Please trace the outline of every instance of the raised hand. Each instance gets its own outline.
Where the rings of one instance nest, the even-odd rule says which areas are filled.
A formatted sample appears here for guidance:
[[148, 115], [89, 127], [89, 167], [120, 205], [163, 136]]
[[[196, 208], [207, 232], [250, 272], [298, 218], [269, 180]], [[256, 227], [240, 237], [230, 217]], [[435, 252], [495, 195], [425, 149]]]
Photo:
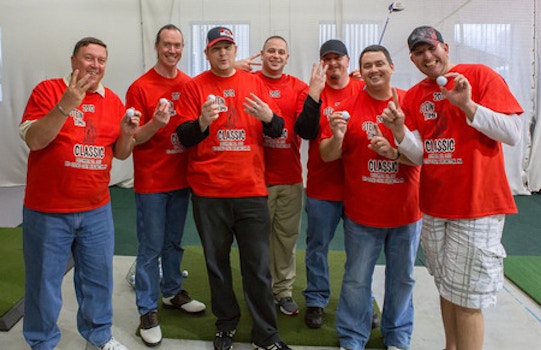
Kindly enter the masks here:
[[405, 116], [400, 106], [397, 93], [395, 87], [392, 90], [392, 101], [389, 102], [387, 108], [384, 109], [381, 115], [384, 125], [390, 129], [393, 133], [394, 137], [401, 143], [405, 133], [404, 126]]
[[[337, 140], [343, 140], [345, 135], [347, 131], [347, 126], [349, 119], [349, 114], [345, 111], [334, 111], [329, 117], [329, 124], [334, 136]], [[345, 118], [344, 114], [348, 115]]]
[[216, 102], [216, 98], [211, 94], [203, 104], [201, 110], [201, 115], [199, 119], [199, 123], [202, 131], [206, 130], [208, 126], [214, 122], [219, 116], [219, 106]]
[[273, 117], [273, 112], [267, 104], [257, 96], [251, 92], [250, 97], [245, 97], [245, 102], [243, 103], [244, 111], [252, 115], [258, 119], [262, 121], [267, 123], [271, 121]]
[[392, 146], [387, 138], [383, 136], [383, 135], [377, 123], [374, 123], [375, 127], [376, 135], [372, 137], [368, 148], [376, 152], [381, 156], [391, 159], [395, 159], [396, 155], [396, 150]]
[[452, 72], [445, 75], [446, 78], [453, 78], [454, 86], [449, 90], [443, 86], [440, 87], [442, 93], [449, 102], [464, 111], [467, 117], [472, 120], [476, 110], [477, 106], [471, 99], [471, 85], [468, 80], [464, 75], [458, 73]]
[[235, 68], [249, 72], [252, 71], [254, 66], [262, 66], [261, 62], [254, 61], [261, 56], [261, 53], [257, 53], [245, 59], [239, 60], [235, 62]]
[[121, 132], [126, 135], [129, 135], [130, 137], [135, 134], [136, 130], [139, 125], [140, 122], [141, 112], [132, 108], [131, 108], [126, 111], [126, 113], [124, 116], [121, 120]]
[[161, 127], [162, 127], [168, 124], [170, 120], [171, 116], [171, 111], [172, 105], [167, 99], [163, 98], [161, 98], [154, 111], [153, 118], [157, 124]]
[[323, 90], [325, 86], [326, 78], [326, 74], [328, 67], [321, 59], [320, 64], [313, 64], [313, 66], [309, 83], [309, 89], [308, 93], [316, 102], [319, 101], [320, 95]]
[[90, 79], [90, 74], [87, 74], [77, 81], [79, 70], [77, 69], [72, 72], [70, 82], [67, 88], [58, 103], [61, 108], [67, 113], [69, 114], [70, 111], [79, 106], [82, 102], [86, 94], [87, 90], [91, 87], [92, 83]]

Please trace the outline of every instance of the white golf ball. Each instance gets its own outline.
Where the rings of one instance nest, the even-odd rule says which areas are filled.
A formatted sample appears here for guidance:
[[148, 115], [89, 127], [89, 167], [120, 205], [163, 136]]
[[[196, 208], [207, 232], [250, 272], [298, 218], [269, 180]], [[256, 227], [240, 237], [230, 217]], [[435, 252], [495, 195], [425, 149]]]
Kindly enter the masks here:
[[444, 86], [446, 85], [448, 81], [446, 77], [444, 76], [440, 76], [438, 77], [437, 77], [436, 81], [439, 86]]
[[216, 98], [215, 95], [211, 94], [209, 94], [207, 98], [207, 101], [215, 101]]
[[126, 115], [131, 118], [132, 117], [133, 117], [135, 112], [133, 108], [130, 108], [126, 110]]
[[343, 111], [341, 112], [343, 119], [348, 120], [350, 119], [350, 115], [347, 111]]
[[161, 98], [159, 102], [160, 104], [164, 104], [168, 103], [168, 100], [165, 98]]
[[182, 272], [182, 276], [184, 277], [188, 277], [189, 274], [187, 270], [183, 270]]

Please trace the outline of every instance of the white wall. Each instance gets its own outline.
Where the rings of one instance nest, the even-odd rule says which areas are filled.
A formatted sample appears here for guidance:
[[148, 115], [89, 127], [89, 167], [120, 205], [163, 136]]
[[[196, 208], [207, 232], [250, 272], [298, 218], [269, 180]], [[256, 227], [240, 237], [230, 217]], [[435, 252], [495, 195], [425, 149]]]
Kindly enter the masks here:
[[[123, 99], [127, 87], [142, 71], [142, 51], [140, 7], [138, 1], [123, 0], [119, 1], [98, 0], [86, 1], [57, 0], [51, 1], [31, 0], [19, 1], [0, 0], [0, 25], [2, 29], [2, 76], [3, 100], [0, 105], [0, 186], [20, 185], [25, 183], [27, 149], [18, 135], [18, 126], [28, 98], [33, 88], [40, 80], [67, 75], [71, 71], [70, 58], [75, 43], [84, 36], [94, 36], [100, 38], [108, 45], [109, 59], [104, 84], [113, 89]], [[123, 170], [116, 178], [125, 177]]]

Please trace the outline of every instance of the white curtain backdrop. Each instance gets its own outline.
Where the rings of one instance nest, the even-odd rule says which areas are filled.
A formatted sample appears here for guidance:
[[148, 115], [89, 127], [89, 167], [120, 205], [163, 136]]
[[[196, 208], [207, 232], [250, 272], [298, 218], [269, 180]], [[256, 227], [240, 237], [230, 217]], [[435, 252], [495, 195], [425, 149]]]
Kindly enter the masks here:
[[[84, 1], [58, 0], [50, 1], [34, 0], [16, 1], [0, 0], [0, 33], [1, 37], [0, 82], [2, 89], [0, 105], [0, 187], [24, 185], [28, 150], [18, 135], [18, 125], [31, 90], [41, 80], [65, 75], [70, 69], [70, 55], [76, 41], [84, 36], [97, 36], [109, 45], [109, 59], [104, 84], [111, 88], [123, 99], [128, 85], [155, 63], [154, 41], [157, 30], [164, 24], [173, 23], [183, 30], [186, 44], [179, 68], [190, 74], [190, 63], [201, 53], [192, 51], [195, 45], [189, 41], [192, 25], [202, 24], [246, 23], [250, 25], [250, 53], [258, 53], [265, 38], [271, 35], [282, 35], [289, 41], [291, 56], [286, 71], [308, 82], [312, 64], [318, 61], [320, 24], [336, 24], [336, 38], [344, 40], [347, 25], [377, 25], [380, 31], [388, 17], [388, 24], [382, 44], [389, 49], [395, 64], [394, 85], [406, 89], [423, 77], [410, 61], [406, 41], [408, 34], [417, 26], [427, 24], [439, 28], [449, 46], [453, 63], [484, 63], [501, 73], [524, 109], [522, 143], [513, 147], [504, 146], [509, 184], [514, 194], [528, 194], [541, 189], [541, 134], [539, 116], [541, 53], [540, 0], [523, 0], [515, 2], [504, 0], [417, 0], [401, 1], [406, 10], [389, 14], [388, 7], [391, 2], [386, 0], [232, 0], [228, 2], [207, 0], [102, 0]], [[130, 183], [133, 165], [130, 160], [114, 162], [111, 184]], [[350, 49], [351, 59], [357, 67], [358, 50], [352, 42]]]

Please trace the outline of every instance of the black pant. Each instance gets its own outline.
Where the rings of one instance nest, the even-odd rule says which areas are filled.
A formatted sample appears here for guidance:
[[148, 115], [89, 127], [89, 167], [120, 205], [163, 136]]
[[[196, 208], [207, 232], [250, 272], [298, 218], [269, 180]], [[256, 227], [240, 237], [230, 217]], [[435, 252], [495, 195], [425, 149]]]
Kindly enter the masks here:
[[204, 250], [211, 292], [212, 313], [217, 317], [216, 326], [219, 331], [229, 331], [236, 328], [240, 318], [240, 309], [233, 288], [230, 260], [231, 245], [236, 237], [239, 250], [241, 273], [243, 277], [243, 288], [247, 306], [253, 318], [252, 335], [252, 341], [259, 345], [268, 345], [280, 340], [277, 328], [276, 313], [272, 292], [272, 281], [270, 271], [269, 239], [270, 231], [270, 221], [266, 197], [224, 198], [211, 198], [192, 195], [194, 218]]

